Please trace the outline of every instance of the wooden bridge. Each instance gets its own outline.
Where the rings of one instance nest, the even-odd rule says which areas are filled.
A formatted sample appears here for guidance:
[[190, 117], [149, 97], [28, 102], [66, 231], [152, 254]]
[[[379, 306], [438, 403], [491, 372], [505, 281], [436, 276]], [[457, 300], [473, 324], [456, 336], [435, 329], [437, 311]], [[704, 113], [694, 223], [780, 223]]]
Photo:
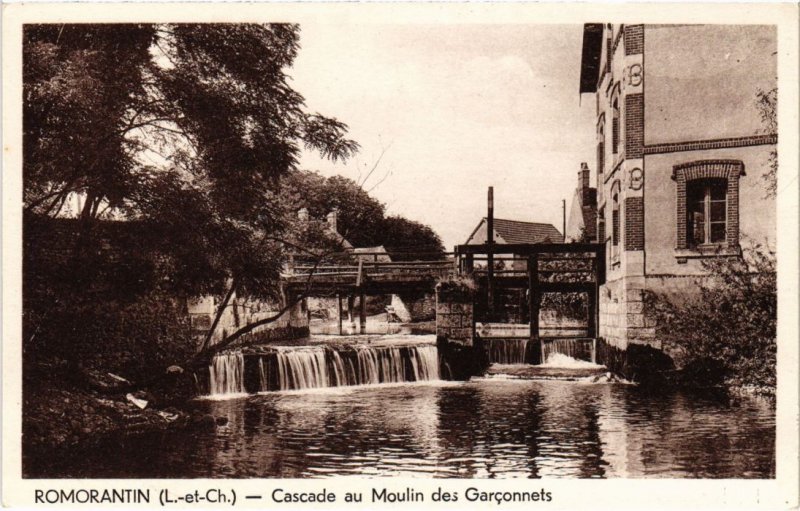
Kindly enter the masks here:
[[408, 291], [432, 291], [438, 279], [455, 272], [457, 268], [451, 254], [442, 254], [443, 259], [429, 260], [422, 259], [406, 261], [380, 261], [380, 256], [386, 257], [387, 253], [377, 252], [359, 252], [349, 255], [358, 262], [350, 262], [343, 264], [300, 264], [289, 267], [283, 276], [286, 288], [294, 292], [315, 295], [330, 296], [335, 294], [364, 293], [369, 295], [396, 294]]
[[451, 253], [437, 253], [438, 259], [431, 259], [432, 253], [403, 253], [405, 261], [391, 261], [387, 252], [358, 251], [337, 254], [338, 258], [347, 261], [343, 263], [314, 264], [308, 263], [294, 264], [286, 268], [283, 278], [285, 292], [291, 296], [303, 295], [308, 296], [333, 296], [337, 297], [339, 331], [342, 332], [342, 302], [346, 298], [348, 315], [354, 321], [355, 297], [359, 297], [359, 320], [361, 333], [366, 333], [366, 295], [418, 294], [433, 293], [437, 282], [442, 278], [456, 272], [457, 268]]
[[343, 299], [347, 300], [349, 315], [353, 317], [355, 297], [360, 297], [359, 313], [361, 330], [365, 332], [366, 318], [366, 296], [411, 293], [432, 293], [439, 279], [458, 274], [471, 276], [478, 285], [479, 292], [476, 300], [474, 319], [482, 323], [502, 322], [502, 300], [498, 300], [498, 295], [507, 290], [518, 290], [522, 322], [530, 324], [530, 339], [539, 339], [539, 312], [543, 293], [580, 293], [587, 298], [587, 337], [595, 337], [597, 332], [599, 286], [605, 282], [605, 253], [601, 244], [583, 243], [493, 244], [458, 245], [452, 253], [439, 254], [439, 259], [430, 259], [431, 253], [404, 254], [404, 261], [390, 261], [387, 252], [346, 252], [338, 255], [341, 262], [323, 264], [299, 263], [287, 267], [283, 277], [285, 290], [289, 295], [322, 296], [338, 296], [340, 312]]

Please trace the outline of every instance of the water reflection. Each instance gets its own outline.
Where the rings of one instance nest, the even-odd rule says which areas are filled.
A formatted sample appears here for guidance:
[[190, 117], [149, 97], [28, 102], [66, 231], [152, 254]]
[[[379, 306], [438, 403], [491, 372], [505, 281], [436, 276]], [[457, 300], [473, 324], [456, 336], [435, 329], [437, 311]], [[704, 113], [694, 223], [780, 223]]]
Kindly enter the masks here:
[[31, 472], [52, 477], [320, 477], [338, 475], [453, 477], [627, 477], [774, 478], [774, 409], [769, 403], [750, 399], [735, 401], [717, 396], [698, 396], [672, 392], [652, 393], [629, 385], [487, 380], [464, 383], [439, 382], [339, 388], [270, 393], [222, 401], [199, 401], [194, 405], [229, 422], [211, 432], [179, 432], [131, 440], [58, 462], [37, 460]]

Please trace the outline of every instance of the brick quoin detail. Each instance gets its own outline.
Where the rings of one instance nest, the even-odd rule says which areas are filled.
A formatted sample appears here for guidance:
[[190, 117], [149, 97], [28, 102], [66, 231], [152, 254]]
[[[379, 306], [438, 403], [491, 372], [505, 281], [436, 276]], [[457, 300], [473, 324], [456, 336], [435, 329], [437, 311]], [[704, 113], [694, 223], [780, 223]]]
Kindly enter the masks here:
[[716, 178], [727, 180], [727, 189], [726, 242], [729, 247], [739, 246], [739, 178], [745, 175], [744, 164], [738, 160], [701, 160], [674, 165], [672, 179], [676, 181], [677, 203], [677, 249], [688, 249], [686, 207], [686, 193], [687, 183], [695, 180]]
[[630, 197], [625, 199], [625, 250], [634, 251], [639, 251], [644, 250], [644, 212], [643, 197]]
[[627, 159], [639, 158], [643, 158], [644, 138], [644, 101], [642, 92], [635, 94], [630, 94], [625, 97], [625, 154]]
[[634, 55], [643, 53], [644, 41], [644, 25], [638, 24], [640, 25], [624, 25], [624, 33], [625, 55]]

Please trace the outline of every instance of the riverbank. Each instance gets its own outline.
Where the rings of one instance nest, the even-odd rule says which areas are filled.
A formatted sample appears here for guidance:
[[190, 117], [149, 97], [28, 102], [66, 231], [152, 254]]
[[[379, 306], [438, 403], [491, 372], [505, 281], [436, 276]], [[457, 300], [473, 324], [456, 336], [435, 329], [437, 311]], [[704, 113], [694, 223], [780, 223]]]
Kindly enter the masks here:
[[156, 386], [145, 390], [131, 390], [127, 380], [115, 374], [96, 369], [82, 369], [69, 377], [61, 360], [38, 364], [24, 383], [22, 415], [22, 435], [23, 458], [40, 453], [54, 454], [81, 446], [87, 446], [117, 437], [123, 438], [172, 429], [197, 428], [214, 428], [218, 421], [215, 417], [188, 410], [185, 406], [194, 395], [190, 375], [178, 370]]

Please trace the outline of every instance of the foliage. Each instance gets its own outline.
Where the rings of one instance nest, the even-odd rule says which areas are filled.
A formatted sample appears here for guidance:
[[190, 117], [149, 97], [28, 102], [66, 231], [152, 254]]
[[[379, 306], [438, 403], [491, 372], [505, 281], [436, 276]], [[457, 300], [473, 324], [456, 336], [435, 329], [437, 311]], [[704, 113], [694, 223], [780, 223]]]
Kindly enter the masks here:
[[24, 33], [24, 137], [25, 209], [30, 213], [55, 216], [69, 196], [76, 193], [85, 199], [80, 218], [84, 221], [76, 251], [91, 250], [86, 233], [95, 227], [106, 206], [127, 218], [145, 221], [164, 234], [162, 251], [174, 261], [172, 280], [199, 294], [221, 283], [220, 275], [236, 275], [240, 293], [269, 294], [274, 286], [281, 247], [264, 239], [283, 228], [276, 191], [278, 178], [295, 168], [301, 146], [316, 149], [333, 160], [352, 156], [358, 145], [344, 138], [344, 124], [306, 111], [302, 96], [290, 88], [285, 70], [297, 55], [300, 29], [294, 25], [174, 24], [142, 25], [28, 25]]
[[[420, 258], [434, 260], [443, 257], [444, 248], [441, 239], [429, 226], [398, 216], [391, 215], [383, 219], [381, 233], [381, 243], [391, 255], [393, 260], [399, 260]], [[418, 253], [424, 254], [419, 258]]]
[[375, 199], [353, 181], [341, 176], [324, 177], [318, 173], [309, 171], [298, 171], [287, 174], [281, 184], [281, 192], [287, 208], [286, 215], [295, 216], [300, 209], [306, 209], [310, 219], [323, 221], [330, 212], [337, 211], [338, 232], [356, 247], [366, 247], [380, 245], [376, 242], [380, 236], [380, 225], [385, 213], [385, 206]]
[[467, 275], [453, 274], [449, 274], [439, 279], [436, 286], [437, 291], [447, 293], [460, 293], [466, 296], [472, 296], [478, 291], [478, 285], [472, 277]]
[[[777, 88], [766, 91], [759, 89], [756, 95], [756, 105], [760, 113], [764, 132], [768, 134], [776, 134], [778, 126], [777, 123]], [[767, 169], [762, 176], [765, 182], [768, 197], [774, 197], [777, 192], [777, 171], [778, 167], [777, 150], [772, 148], [767, 163]]]
[[[358, 145], [345, 137], [345, 124], [306, 110], [303, 97], [290, 87], [287, 72], [299, 50], [299, 27], [287, 24], [68, 24], [64, 25], [26, 25], [23, 36], [23, 104], [25, 289], [25, 339], [35, 353], [40, 345], [74, 360], [94, 347], [112, 346], [135, 339], [144, 357], [182, 311], [178, 304], [187, 296], [225, 293], [226, 282], [234, 282], [238, 296], [274, 297], [286, 245], [280, 240], [286, 227], [278, 187], [280, 178], [295, 169], [302, 147], [313, 149], [334, 160], [352, 157]], [[62, 208], [77, 196], [83, 201], [76, 220], [59, 225]]]
[[[432, 259], [439, 257], [444, 251], [440, 238], [429, 226], [398, 216], [385, 216], [385, 205], [372, 197], [354, 181], [341, 176], [324, 177], [315, 172], [307, 171], [289, 172], [282, 180], [281, 191], [287, 222], [293, 224], [292, 232], [302, 232], [306, 225], [323, 225], [327, 214], [335, 210], [337, 214], [337, 229], [342, 236], [356, 247], [371, 247], [384, 246], [394, 261], [417, 257], [417, 253], [424, 252]], [[301, 209], [307, 209], [309, 221], [297, 222], [297, 212]]]
[[761, 247], [756, 247], [743, 258], [715, 258], [704, 263], [710, 277], [702, 280], [696, 295], [673, 297], [663, 294], [650, 294], [647, 298], [648, 314], [656, 320], [658, 337], [664, 342], [667, 349], [673, 351], [678, 364], [684, 366], [686, 373], [706, 384], [726, 382], [730, 384], [774, 388], [776, 381], [776, 320], [777, 306], [775, 261], [774, 254]]

